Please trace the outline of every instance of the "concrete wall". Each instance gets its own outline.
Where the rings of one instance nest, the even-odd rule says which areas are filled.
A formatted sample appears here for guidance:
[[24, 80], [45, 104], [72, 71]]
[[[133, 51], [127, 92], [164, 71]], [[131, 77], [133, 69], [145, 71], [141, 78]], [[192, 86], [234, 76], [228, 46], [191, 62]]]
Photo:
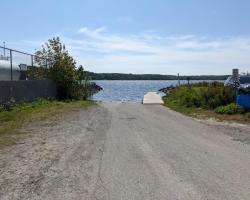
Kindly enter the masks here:
[[30, 102], [35, 100], [39, 98], [55, 98], [57, 93], [56, 83], [51, 80], [28, 80], [24, 81], [0, 81], [0, 104], [8, 102], [12, 99], [19, 103], [20, 102]]

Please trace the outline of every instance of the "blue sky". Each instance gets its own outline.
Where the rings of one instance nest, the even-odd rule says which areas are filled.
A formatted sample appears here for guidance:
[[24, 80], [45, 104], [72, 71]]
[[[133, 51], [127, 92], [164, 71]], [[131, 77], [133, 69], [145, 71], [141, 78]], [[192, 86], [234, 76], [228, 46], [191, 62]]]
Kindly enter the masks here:
[[148, 0], [73, 0], [69, 1], [63, 0], [59, 1], [53, 0], [10, 0], [0, 2], [1, 19], [0, 42], [6, 41], [8, 47], [33, 52], [41, 46], [48, 39], [54, 36], [60, 36], [62, 42], [66, 44], [70, 52], [75, 58], [78, 64], [82, 64], [87, 70], [98, 72], [148, 73], [175, 74], [179, 72], [186, 75], [195, 74], [230, 74], [233, 67], [238, 67], [242, 71], [250, 71], [250, 28], [249, 24], [250, 14], [250, 0]]

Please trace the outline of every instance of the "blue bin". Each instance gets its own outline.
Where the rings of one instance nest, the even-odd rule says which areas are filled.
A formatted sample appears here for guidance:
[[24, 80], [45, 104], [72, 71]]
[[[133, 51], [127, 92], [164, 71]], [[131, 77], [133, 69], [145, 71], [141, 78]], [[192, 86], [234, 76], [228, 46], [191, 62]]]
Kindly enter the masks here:
[[237, 98], [237, 105], [239, 105], [243, 107], [243, 108], [247, 110], [250, 109], [250, 95], [238, 95]]

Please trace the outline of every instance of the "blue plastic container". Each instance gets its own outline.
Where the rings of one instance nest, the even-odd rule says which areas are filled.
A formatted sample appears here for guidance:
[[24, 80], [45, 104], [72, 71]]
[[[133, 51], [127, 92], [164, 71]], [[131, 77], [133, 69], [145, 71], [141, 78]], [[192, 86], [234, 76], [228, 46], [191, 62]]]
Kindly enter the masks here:
[[237, 105], [239, 105], [243, 107], [243, 108], [247, 110], [250, 109], [250, 95], [238, 95], [237, 98]]

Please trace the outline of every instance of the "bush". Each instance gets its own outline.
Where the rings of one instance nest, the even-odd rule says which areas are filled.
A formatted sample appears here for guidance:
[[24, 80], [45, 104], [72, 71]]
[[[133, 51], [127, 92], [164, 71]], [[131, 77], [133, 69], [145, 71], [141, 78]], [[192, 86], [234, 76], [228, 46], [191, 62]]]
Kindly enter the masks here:
[[250, 112], [248, 112], [247, 114], [246, 112], [246, 117], [249, 118], [250, 118]]
[[231, 104], [224, 106], [220, 106], [215, 109], [215, 112], [221, 114], [235, 114], [240, 113], [238, 114], [244, 113], [244, 109], [242, 107], [232, 103], [233, 104]]
[[223, 83], [215, 82], [210, 83], [202, 82], [203, 83], [198, 83], [189, 85], [185, 85], [178, 87], [173, 90], [168, 98], [177, 102], [182, 106], [189, 107], [199, 107], [211, 109], [215, 109], [216, 107], [221, 106], [227, 105], [234, 102], [235, 100], [235, 93], [233, 88], [231, 87], [224, 87]]
[[6, 111], [10, 111], [14, 109], [13, 108], [16, 104], [15, 100], [12, 99], [8, 102], [0, 105], [0, 112]]
[[42, 80], [47, 78], [47, 76], [48, 70], [47, 70], [43, 67], [36, 67], [28, 66], [27, 71], [27, 78], [30, 80]]
[[234, 102], [235, 100], [235, 96], [234, 89], [231, 87], [224, 87], [224, 86], [217, 83], [213, 83], [209, 85], [201, 90], [200, 95], [201, 99], [201, 103], [202, 107], [206, 108], [213, 109], [219, 106], [226, 105]]

